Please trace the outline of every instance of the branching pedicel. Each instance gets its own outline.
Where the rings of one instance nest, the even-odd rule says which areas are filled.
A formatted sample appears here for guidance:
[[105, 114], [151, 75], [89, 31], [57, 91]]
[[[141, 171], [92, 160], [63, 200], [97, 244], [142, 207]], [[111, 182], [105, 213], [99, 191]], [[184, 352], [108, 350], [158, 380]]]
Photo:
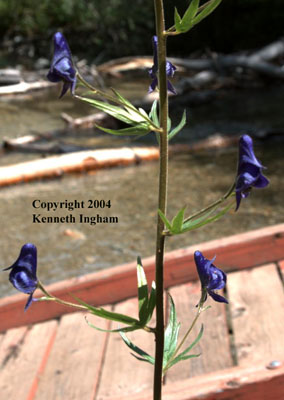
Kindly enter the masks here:
[[[78, 303], [70, 303], [57, 298], [48, 292], [37, 278], [37, 250], [33, 244], [28, 243], [23, 246], [17, 259], [7, 270], [11, 269], [9, 277], [10, 281], [16, 289], [29, 295], [25, 310], [35, 301], [55, 301], [61, 304], [85, 310], [99, 317], [118, 322], [125, 325], [111, 332], [119, 332], [126, 345], [141, 359], [154, 365], [154, 381], [153, 400], [162, 399], [162, 379], [167, 370], [178, 362], [200, 356], [190, 352], [201, 338], [203, 331], [202, 325], [198, 335], [189, 346], [182, 350], [184, 344], [202, 312], [209, 308], [204, 306], [208, 294], [217, 302], [228, 302], [226, 298], [215, 292], [224, 288], [226, 283], [226, 274], [214, 265], [212, 260], [206, 259], [201, 252], [196, 251], [194, 257], [201, 284], [201, 296], [197, 308], [197, 313], [185, 335], [179, 342], [178, 336], [180, 325], [177, 321], [174, 300], [170, 297], [170, 316], [168, 325], [164, 330], [163, 277], [163, 262], [165, 241], [167, 237], [185, 233], [218, 220], [236, 204], [236, 212], [243, 198], [247, 198], [252, 187], [263, 188], [270, 182], [262, 175], [263, 167], [254, 155], [252, 140], [247, 134], [240, 138], [237, 175], [230, 189], [219, 199], [190, 216], [185, 216], [186, 207], [182, 208], [170, 222], [167, 216], [166, 206], [167, 192], [168, 141], [181, 130], [186, 122], [185, 111], [179, 124], [169, 132], [170, 120], [168, 114], [168, 90], [175, 94], [175, 90], [170, 80], [176, 69], [166, 58], [166, 40], [168, 36], [175, 36], [187, 32], [206, 17], [220, 4], [222, 0], [211, 0], [200, 6], [200, 0], [192, 0], [183, 17], [176, 9], [174, 17], [175, 24], [166, 31], [164, 25], [163, 0], [154, 0], [156, 20], [156, 34], [153, 38], [154, 54], [153, 66], [149, 72], [152, 80], [148, 91], [159, 90], [159, 110], [155, 100], [149, 115], [142, 109], [136, 107], [114, 89], [112, 96], [88, 84], [75, 68], [67, 41], [59, 31], [54, 36], [54, 55], [51, 67], [47, 77], [52, 82], [64, 82], [60, 98], [70, 89], [71, 94], [79, 100], [87, 103], [127, 124], [127, 128], [116, 130], [101, 128], [105, 132], [115, 135], [140, 136], [150, 133], [155, 133], [160, 147], [160, 175], [158, 195], [156, 260], [156, 278], [149, 289], [140, 257], [137, 262], [138, 299], [139, 309], [137, 318], [112, 312], [86, 304], [82, 300], [76, 299]], [[129, 340], [125, 333], [139, 329], [154, 334], [156, 347], [155, 356], [150, 355]], [[94, 94], [90, 96], [80, 96], [74, 93], [78, 81]], [[42, 290], [44, 296], [38, 299], [32, 298], [36, 287]], [[156, 309], [156, 327], [149, 326], [155, 308]], [[89, 323], [92, 328], [96, 327]]]

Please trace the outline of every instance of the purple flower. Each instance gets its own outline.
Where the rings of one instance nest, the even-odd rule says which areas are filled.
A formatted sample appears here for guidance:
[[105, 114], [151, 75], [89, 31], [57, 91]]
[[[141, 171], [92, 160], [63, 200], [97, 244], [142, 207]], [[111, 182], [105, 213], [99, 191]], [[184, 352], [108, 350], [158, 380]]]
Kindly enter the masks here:
[[216, 302], [223, 302], [228, 303], [227, 299], [220, 295], [214, 291], [222, 289], [225, 287], [227, 278], [225, 273], [214, 265], [213, 264], [215, 257], [211, 260], [206, 259], [200, 251], [196, 251], [194, 254], [194, 257], [198, 273], [201, 283], [202, 288], [202, 292], [201, 303], [205, 302], [208, 293]]
[[[149, 71], [150, 76], [152, 79], [148, 92], [150, 93], [154, 91], [158, 85], [158, 79], [157, 75], [158, 69], [158, 40], [157, 36], [153, 36], [152, 40], [153, 46], [154, 59], [154, 63], [152, 67]], [[168, 61], [166, 61], [166, 73], [167, 77], [173, 77], [176, 67]], [[167, 80], [167, 86], [168, 90], [174, 94], [176, 94], [176, 92], [174, 88], [169, 80]]]
[[246, 198], [249, 194], [252, 187], [260, 188], [264, 188], [269, 184], [269, 180], [264, 176], [262, 175], [262, 171], [265, 167], [259, 162], [255, 156], [253, 149], [253, 142], [251, 137], [247, 135], [243, 135], [240, 139], [239, 144], [239, 159], [235, 190], [236, 194], [236, 212], [240, 205], [242, 198]]
[[73, 96], [75, 90], [76, 82], [76, 71], [73, 64], [72, 60], [72, 56], [67, 42], [62, 33], [58, 32], [55, 33], [53, 38], [54, 42], [54, 53], [52, 63], [49, 71], [47, 75], [47, 79], [52, 82], [58, 82], [63, 81], [63, 86], [62, 91], [60, 95], [60, 98], [66, 93], [69, 88]]
[[9, 280], [16, 289], [24, 293], [29, 294], [29, 297], [25, 306], [25, 312], [34, 300], [35, 301], [32, 297], [34, 292], [37, 288], [38, 282], [36, 274], [37, 264], [37, 251], [36, 246], [30, 243], [26, 243], [21, 249], [19, 257], [17, 259], [10, 267], [3, 269], [3, 271], [11, 269], [9, 276]]

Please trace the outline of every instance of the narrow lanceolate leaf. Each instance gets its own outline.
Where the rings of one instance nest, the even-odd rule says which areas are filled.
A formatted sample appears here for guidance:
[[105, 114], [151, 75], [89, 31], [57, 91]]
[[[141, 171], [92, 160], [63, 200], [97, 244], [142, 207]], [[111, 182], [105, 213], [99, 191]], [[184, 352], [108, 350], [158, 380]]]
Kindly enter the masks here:
[[185, 226], [185, 223], [183, 226], [181, 232], [182, 233], [195, 229], [196, 229], [212, 222], [214, 222], [221, 218], [224, 215], [233, 207], [234, 203], [231, 203], [214, 216], [209, 218], [205, 218], [204, 220], [199, 223], [189, 225]]
[[127, 111], [120, 107], [113, 105], [97, 100], [79, 96], [75, 96], [84, 102], [88, 103], [99, 110], [107, 113], [108, 114], [121, 121], [131, 125], [133, 124], [133, 119], [132, 117]]
[[167, 132], [170, 132], [171, 128], [171, 120], [169, 116], [167, 119]]
[[147, 353], [143, 350], [137, 346], [132, 343], [123, 332], [120, 332], [120, 334], [122, 338], [125, 343], [129, 348], [140, 356], [141, 357], [137, 357], [137, 356], [133, 354], [136, 358], [140, 360], [150, 362], [148, 363], [154, 364], [155, 362], [154, 358]]
[[118, 130], [109, 129], [109, 128], [102, 127], [96, 124], [96, 127], [101, 130], [107, 133], [118, 136], [143, 136], [147, 134], [151, 131], [146, 125], [142, 124], [138, 124], [135, 126]]
[[208, 217], [214, 213], [217, 208], [217, 207], [218, 206], [214, 207], [206, 213], [204, 213], [201, 217], [189, 219], [189, 220], [183, 223], [182, 230], [183, 231], [186, 229], [195, 229], [196, 226], [205, 221]]
[[159, 127], [160, 126], [159, 122], [159, 118], [157, 112], [157, 104], [158, 104], [157, 100], [154, 100], [153, 104], [152, 105], [151, 110], [149, 114], [149, 118], [152, 120], [155, 125], [155, 126]]
[[169, 363], [167, 367], [164, 371], [164, 372], [180, 361], [198, 357], [202, 354], [200, 352], [199, 354], [195, 354], [182, 357], [177, 357], [173, 360], [170, 362]]
[[139, 256], [137, 259], [137, 272], [138, 294], [139, 316], [139, 322], [140, 320], [141, 324], [145, 324], [147, 320], [148, 314], [148, 288], [146, 276], [143, 268], [141, 259]]
[[169, 133], [168, 138], [170, 140], [185, 126], [186, 122], [186, 111], [184, 111], [183, 114], [182, 118], [179, 124]]
[[177, 343], [179, 330], [180, 328], [180, 323], [177, 323], [176, 312], [174, 303], [172, 298], [169, 294], [170, 304], [170, 316], [168, 325], [165, 331], [164, 348], [163, 366], [165, 367], [173, 355], [175, 351]]
[[74, 296], [78, 303], [85, 306], [90, 312], [92, 314], [105, 319], [114, 321], [133, 326], [138, 326], [140, 322], [136, 319], [126, 315], [118, 313], [111, 312], [106, 310], [102, 308], [97, 308], [86, 303], [80, 299], [79, 299]]
[[164, 223], [168, 230], [171, 230], [171, 224], [164, 214], [161, 210], [158, 210], [158, 213], [160, 217]]
[[124, 97], [117, 91], [113, 88], [111, 88], [111, 89], [116, 96], [122, 104], [123, 104], [128, 107], [134, 108], [134, 107], [130, 101], [129, 101]]
[[202, 21], [205, 18], [211, 14], [217, 7], [221, 2], [223, 0], [210, 0], [205, 7], [202, 7], [202, 12], [201, 10], [193, 20], [193, 25], [195, 25]]
[[180, 29], [184, 32], [188, 31], [192, 26], [192, 23], [193, 19], [197, 13], [199, 5], [199, 1], [201, 0], [192, 0], [182, 19]]
[[189, 346], [181, 353], [177, 356], [171, 361], [168, 364], [166, 369], [168, 369], [172, 366], [180, 361], [189, 359], [190, 358], [194, 358], [200, 356], [200, 354], [191, 355], [187, 355], [188, 352], [198, 343], [201, 338], [203, 334], [204, 328], [202, 323], [202, 325], [200, 331], [196, 339], [192, 342], [190, 346]]
[[99, 331], [106, 332], [114, 333], [119, 332], [128, 332], [141, 329], [141, 325], [136, 325], [125, 327], [114, 329], [105, 329], [97, 327], [91, 323], [86, 319], [86, 321], [90, 327]]
[[148, 315], [147, 319], [146, 324], [151, 320], [156, 303], [156, 285], [154, 281], [153, 280], [152, 285], [151, 292], [149, 297], [148, 306]]
[[175, 28], [177, 32], [181, 32], [181, 18], [178, 12], [177, 8], [175, 8], [174, 20], [175, 22]]
[[186, 207], [185, 207], [181, 209], [173, 219], [171, 225], [171, 232], [175, 234], [176, 234], [180, 233], [182, 228], [184, 217], [184, 215]]

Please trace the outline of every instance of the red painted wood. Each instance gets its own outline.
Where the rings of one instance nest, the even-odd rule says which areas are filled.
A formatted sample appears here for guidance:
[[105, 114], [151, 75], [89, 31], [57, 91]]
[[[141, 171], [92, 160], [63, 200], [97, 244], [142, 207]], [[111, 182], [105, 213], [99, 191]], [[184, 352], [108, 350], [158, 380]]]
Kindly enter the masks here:
[[[256, 400], [283, 400], [284, 388], [284, 359], [282, 365], [279, 369], [269, 370], [263, 363], [245, 368], [241, 367], [235, 367], [228, 369], [177, 382], [163, 390], [163, 400]], [[112, 400], [151, 400], [152, 393], [149, 391], [142, 394], [135, 395], [130, 398], [125, 396], [113, 397]]]
[[228, 275], [227, 289], [229, 296], [231, 317], [238, 364], [242, 366], [251, 365], [256, 365], [261, 362], [269, 363], [274, 360], [280, 360], [284, 359], [284, 348], [283, 344], [284, 332], [284, 326], [283, 322], [284, 312], [284, 305], [283, 286], [275, 263], [264, 266], [238, 272], [234, 272]]
[[[165, 286], [168, 287], [197, 279], [197, 274], [193, 256], [195, 250], [203, 251], [206, 258], [211, 258], [216, 254], [216, 265], [227, 271], [239, 270], [258, 265], [283, 259], [284, 255], [284, 224], [273, 226], [208, 242], [167, 253], [165, 257]], [[68, 292], [92, 304], [98, 305], [114, 303], [131, 297], [136, 296], [136, 263], [130, 263], [87, 275], [59, 282], [48, 287], [49, 291], [58, 297], [74, 301]], [[42, 303], [34, 304], [26, 313], [22, 312], [27, 298], [21, 294], [0, 300], [0, 332], [10, 328], [41, 321], [56, 317], [75, 310], [53, 303], [47, 305]], [[143, 260], [143, 264], [149, 281], [154, 280], [154, 256]]]
[[[33, 400], [36, 389], [37, 383], [42, 373], [50, 351], [57, 327], [57, 321], [49, 321], [44, 323], [35, 325], [29, 329], [25, 327], [7, 332], [7, 337], [2, 342], [5, 352], [5, 357], [1, 364], [0, 383], [0, 393], [1, 399], [18, 400]], [[7, 347], [8, 341], [11, 344]]]
[[[57, 334], [43, 374], [39, 382], [34, 400], [93, 400], [95, 395], [96, 388], [101, 370], [107, 334], [93, 329], [87, 325], [83, 313], [75, 313], [61, 317], [59, 324]], [[102, 329], [108, 329], [109, 325], [107, 320], [96, 318], [94, 323]], [[92, 320], [91, 315], [88, 319]]]

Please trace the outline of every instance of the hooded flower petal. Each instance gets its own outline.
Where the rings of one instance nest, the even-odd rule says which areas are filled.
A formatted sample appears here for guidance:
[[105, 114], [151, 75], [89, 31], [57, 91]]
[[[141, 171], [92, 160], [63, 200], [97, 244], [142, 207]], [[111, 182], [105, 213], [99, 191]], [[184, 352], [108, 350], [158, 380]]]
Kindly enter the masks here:
[[25, 311], [30, 305], [33, 300], [32, 296], [37, 287], [38, 283], [36, 274], [37, 266], [37, 251], [36, 246], [30, 243], [26, 243], [22, 248], [19, 256], [15, 262], [9, 267], [4, 269], [4, 271], [11, 269], [9, 276], [9, 280], [16, 289], [22, 292], [30, 295], [26, 304]]
[[236, 212], [239, 207], [242, 199], [247, 197], [252, 187], [260, 188], [264, 188], [269, 184], [269, 180], [262, 174], [263, 166], [255, 156], [253, 149], [253, 142], [250, 136], [244, 135], [240, 138], [239, 145], [239, 157], [238, 170], [236, 180]]
[[204, 302], [206, 299], [208, 293], [215, 301], [228, 303], [228, 301], [222, 296], [215, 293], [215, 290], [219, 290], [225, 288], [227, 278], [225, 273], [214, 265], [213, 264], [215, 257], [211, 260], [206, 259], [200, 251], [196, 251], [194, 254], [194, 257], [198, 273], [201, 283], [202, 291], [205, 295], [202, 300]]
[[52, 82], [56, 82], [63, 81], [63, 86], [62, 91], [60, 95], [60, 98], [66, 93], [69, 88], [72, 94], [74, 94], [76, 83], [76, 71], [73, 64], [71, 52], [68, 44], [62, 33], [58, 32], [54, 34], [54, 54], [51, 66], [49, 71], [47, 75], [48, 80]]
[[[152, 40], [153, 46], [153, 59], [154, 63], [152, 67], [149, 71], [149, 74], [152, 79], [148, 92], [150, 93], [154, 91], [158, 85], [158, 79], [157, 75], [158, 69], [158, 40], [157, 36], [153, 36]], [[171, 62], [167, 61], [166, 62], [166, 73], [167, 77], [173, 77], [176, 70], [176, 68]], [[169, 80], [167, 80], [167, 89], [174, 94], [176, 94], [176, 92], [173, 86]]]

